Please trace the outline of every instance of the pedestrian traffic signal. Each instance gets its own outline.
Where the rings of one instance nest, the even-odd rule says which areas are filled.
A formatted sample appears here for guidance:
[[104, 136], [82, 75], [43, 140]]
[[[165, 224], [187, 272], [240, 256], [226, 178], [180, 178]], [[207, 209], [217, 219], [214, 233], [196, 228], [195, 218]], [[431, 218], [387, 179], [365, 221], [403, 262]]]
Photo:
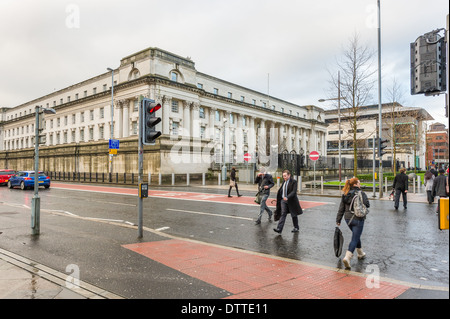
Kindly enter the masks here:
[[387, 142], [388, 144], [389, 140], [383, 140], [380, 138], [379, 137], [378, 150], [378, 155], [380, 159], [384, 154], [388, 153], [383, 151], [385, 150], [387, 146]]
[[142, 117], [142, 129], [141, 136], [143, 145], [155, 145], [155, 140], [161, 136], [161, 131], [156, 131], [156, 125], [161, 122], [161, 118], [156, 116], [156, 112], [161, 108], [161, 104], [157, 103], [153, 100], [149, 99], [143, 99], [141, 107]]

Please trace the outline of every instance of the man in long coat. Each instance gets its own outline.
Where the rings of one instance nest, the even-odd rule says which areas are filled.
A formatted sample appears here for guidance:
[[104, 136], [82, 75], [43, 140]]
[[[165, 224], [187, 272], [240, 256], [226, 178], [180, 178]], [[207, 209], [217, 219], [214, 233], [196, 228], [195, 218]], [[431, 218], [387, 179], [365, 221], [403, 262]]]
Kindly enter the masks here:
[[303, 213], [302, 209], [299, 202], [297, 195], [297, 181], [292, 178], [289, 170], [283, 170], [283, 177], [284, 181], [277, 193], [277, 210], [282, 213], [277, 227], [278, 228], [274, 228], [274, 231], [281, 234], [287, 216], [290, 212], [294, 226], [293, 232], [299, 232], [298, 215]]

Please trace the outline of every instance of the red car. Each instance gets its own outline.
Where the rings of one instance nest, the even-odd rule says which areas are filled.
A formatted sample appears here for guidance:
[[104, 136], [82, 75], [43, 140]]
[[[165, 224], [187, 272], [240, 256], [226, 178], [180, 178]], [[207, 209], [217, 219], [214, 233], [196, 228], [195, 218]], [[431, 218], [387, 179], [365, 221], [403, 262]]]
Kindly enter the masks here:
[[9, 180], [16, 172], [13, 170], [4, 169], [0, 169], [0, 185], [6, 185]]

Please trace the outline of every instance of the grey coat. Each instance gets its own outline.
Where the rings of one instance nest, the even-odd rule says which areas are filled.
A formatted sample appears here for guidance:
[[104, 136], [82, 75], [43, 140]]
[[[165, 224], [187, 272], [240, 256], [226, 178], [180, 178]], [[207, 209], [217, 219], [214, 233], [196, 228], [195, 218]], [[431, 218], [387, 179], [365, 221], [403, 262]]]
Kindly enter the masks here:
[[448, 195], [446, 191], [446, 185], [448, 177], [444, 175], [439, 175], [434, 181], [432, 192], [432, 195], [435, 196], [444, 197], [448, 197]]

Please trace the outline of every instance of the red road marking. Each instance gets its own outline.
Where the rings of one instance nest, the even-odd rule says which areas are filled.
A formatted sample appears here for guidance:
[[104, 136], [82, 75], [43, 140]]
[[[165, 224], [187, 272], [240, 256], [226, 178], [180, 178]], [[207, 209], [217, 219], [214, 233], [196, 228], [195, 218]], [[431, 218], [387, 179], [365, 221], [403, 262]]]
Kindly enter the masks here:
[[155, 242], [131, 244], [124, 247], [192, 277], [193, 277], [225, 290], [233, 294], [227, 298], [248, 299], [261, 299], [265, 298], [276, 299], [286, 298], [303, 299], [311, 298], [318, 299], [334, 299], [338, 298], [355, 299], [392, 299], [404, 293], [410, 287], [381, 281], [379, 288], [367, 288], [366, 283], [366, 278], [336, 271], [277, 259], [199, 243], [195, 243], [181, 240], [165, 240]]
[[[233, 204], [241, 204], [259, 206], [254, 201], [254, 197], [245, 196], [228, 198], [227, 195], [203, 193], [170, 191], [160, 190], [149, 190], [149, 197], [166, 198], [182, 200], [200, 201]], [[74, 184], [52, 183], [52, 188], [57, 188], [74, 190], [96, 192], [130, 195], [138, 195], [137, 189], [124, 188], [103, 186], [85, 185]], [[327, 204], [323, 202], [301, 201], [300, 200], [301, 208], [306, 209]], [[266, 201], [269, 207], [276, 207], [276, 200], [270, 198]]]

